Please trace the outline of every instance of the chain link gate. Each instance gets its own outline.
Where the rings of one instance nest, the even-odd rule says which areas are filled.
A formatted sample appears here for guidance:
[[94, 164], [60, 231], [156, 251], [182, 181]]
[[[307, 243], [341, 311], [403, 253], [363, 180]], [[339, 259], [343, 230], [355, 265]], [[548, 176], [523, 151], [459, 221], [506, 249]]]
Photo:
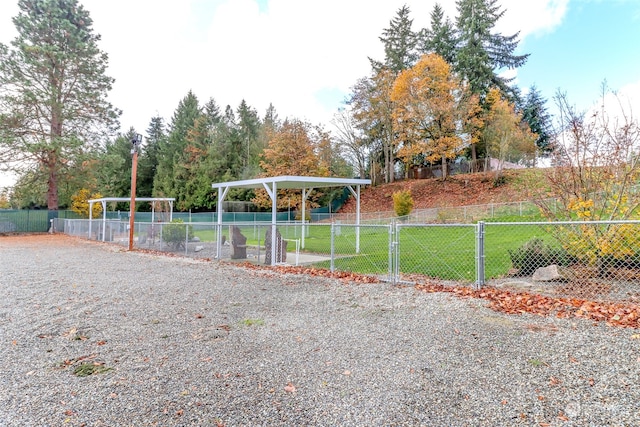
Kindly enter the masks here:
[[393, 233], [390, 246], [392, 264], [392, 283], [411, 282], [428, 279], [459, 284], [473, 284], [482, 285], [483, 281], [478, 274], [482, 272], [483, 252], [479, 246], [483, 244], [479, 238], [478, 225], [472, 224], [415, 224], [395, 223], [393, 227]]

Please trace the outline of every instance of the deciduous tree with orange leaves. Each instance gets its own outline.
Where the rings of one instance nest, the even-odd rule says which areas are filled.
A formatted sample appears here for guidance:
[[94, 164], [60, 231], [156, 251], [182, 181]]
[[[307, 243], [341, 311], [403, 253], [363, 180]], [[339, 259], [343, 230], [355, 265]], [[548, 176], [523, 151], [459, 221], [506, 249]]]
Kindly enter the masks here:
[[515, 106], [507, 100], [503, 96], [497, 88], [492, 88], [486, 96], [486, 104], [489, 108], [486, 117], [483, 135], [486, 145], [488, 154], [499, 161], [496, 171], [496, 178], [500, 177], [504, 162], [508, 160], [514, 162], [522, 161], [532, 163], [535, 159], [537, 135], [531, 131], [527, 123], [522, 119], [522, 115], [515, 110]]
[[[298, 120], [285, 121], [282, 126], [272, 137], [263, 153], [260, 165], [263, 170], [262, 177], [270, 177], [284, 175], [315, 176], [329, 176], [329, 167], [318, 154], [317, 150], [322, 141], [312, 139], [311, 124]], [[278, 209], [295, 208], [301, 206], [301, 192], [297, 190], [279, 190], [278, 195]], [[260, 207], [266, 207], [271, 206], [271, 201], [265, 190], [257, 190], [253, 202]], [[315, 191], [308, 203], [310, 207], [314, 207], [314, 201], [322, 195]]]
[[442, 178], [447, 179], [446, 160], [455, 158], [468, 144], [475, 142], [476, 134], [473, 130], [480, 127], [479, 111], [480, 107], [476, 96], [471, 94], [465, 85], [453, 74], [450, 66], [443, 58], [436, 54], [427, 54], [422, 57], [415, 66], [400, 73], [393, 87], [391, 98], [394, 103], [393, 117], [399, 143], [398, 157], [402, 159], [407, 167], [442, 161], [443, 170]]

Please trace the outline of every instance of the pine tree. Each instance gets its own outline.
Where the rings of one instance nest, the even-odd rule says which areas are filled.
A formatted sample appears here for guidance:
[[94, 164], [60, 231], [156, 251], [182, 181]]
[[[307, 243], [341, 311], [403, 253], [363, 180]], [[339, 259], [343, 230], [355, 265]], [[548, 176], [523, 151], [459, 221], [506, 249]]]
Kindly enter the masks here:
[[153, 193], [153, 183], [158, 164], [159, 149], [166, 137], [164, 119], [158, 116], [152, 118], [146, 132], [146, 137], [139, 158], [137, 184], [137, 193], [144, 197], [150, 197]]
[[416, 50], [418, 38], [417, 34], [412, 29], [413, 20], [409, 18], [410, 10], [408, 6], [405, 5], [397, 11], [397, 15], [390, 21], [389, 28], [383, 30], [382, 36], [378, 37], [384, 46], [385, 58], [383, 62], [380, 62], [369, 59], [375, 72], [382, 67], [387, 68], [397, 73], [413, 65], [418, 58], [418, 54]]
[[175, 197], [177, 190], [183, 183], [176, 179], [176, 175], [175, 166], [179, 158], [185, 150], [188, 131], [193, 128], [195, 121], [201, 114], [198, 100], [191, 90], [187, 95], [181, 100], [173, 116], [168, 136], [159, 147], [158, 154], [158, 164], [156, 173], [154, 177], [154, 188], [153, 192], [155, 197]]
[[106, 75], [108, 57], [98, 47], [100, 36], [94, 33], [90, 14], [75, 0], [18, 0], [19, 14], [12, 19], [18, 34], [9, 47], [0, 44], [0, 102], [8, 107], [0, 115], [0, 162], [13, 165], [14, 171], [23, 171], [26, 166], [45, 174], [47, 182], [47, 206], [49, 210], [57, 210], [59, 179], [64, 169], [78, 165], [77, 159], [80, 154], [93, 149], [91, 145], [101, 140], [104, 135], [116, 129], [119, 112], [106, 100], [114, 80]]
[[[137, 132], [132, 127], [126, 133], [118, 135], [114, 140], [107, 141], [104, 152], [100, 158], [96, 170], [98, 171], [99, 191], [106, 196], [111, 197], [126, 197], [130, 195], [131, 185], [132, 160], [131, 149], [131, 141]], [[115, 209], [128, 210], [128, 204], [118, 204]]]
[[450, 64], [454, 64], [456, 53], [456, 38], [455, 29], [450, 19], [444, 19], [444, 12], [439, 3], [436, 3], [431, 13], [431, 25], [430, 29], [423, 29], [420, 34], [420, 41], [421, 45], [419, 50], [424, 54], [433, 53], [437, 54]]
[[238, 134], [243, 146], [242, 157], [243, 169], [241, 175], [244, 178], [252, 178], [259, 172], [259, 152], [257, 151], [260, 128], [260, 120], [256, 110], [249, 107], [245, 100], [243, 99], [237, 110], [238, 120]]
[[530, 89], [525, 99], [522, 108], [522, 113], [523, 119], [529, 126], [531, 131], [537, 135], [535, 143], [538, 149], [543, 155], [547, 155], [552, 151], [553, 131], [552, 119], [546, 108], [546, 98], [545, 100], [534, 84]]
[[457, 6], [458, 14], [456, 24], [458, 35], [458, 44], [455, 67], [460, 76], [470, 84], [472, 92], [479, 95], [482, 101], [492, 87], [499, 88], [503, 95], [510, 96], [512, 92], [509, 86], [511, 80], [498, 75], [499, 71], [504, 68], [513, 69], [521, 66], [526, 62], [528, 55], [514, 55], [518, 44], [518, 33], [508, 36], [493, 32], [493, 30], [498, 20], [505, 14], [497, 4], [497, 0], [457, 0]]

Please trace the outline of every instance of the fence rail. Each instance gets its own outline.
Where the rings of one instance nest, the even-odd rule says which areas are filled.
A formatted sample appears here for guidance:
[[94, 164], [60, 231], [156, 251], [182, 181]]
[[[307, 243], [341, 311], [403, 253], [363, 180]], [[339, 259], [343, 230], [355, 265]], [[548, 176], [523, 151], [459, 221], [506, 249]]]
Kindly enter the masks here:
[[[546, 222], [498, 222], [419, 224], [393, 221], [385, 224], [368, 224], [280, 222], [276, 224], [276, 250], [271, 246], [272, 224], [265, 222], [230, 222], [220, 225], [214, 222], [158, 223], [136, 222], [134, 232], [134, 247], [143, 249], [165, 251], [214, 260], [238, 260], [264, 264], [281, 263], [373, 275], [393, 283], [435, 281], [452, 285], [491, 286], [560, 296], [640, 303], [640, 221]], [[128, 245], [128, 222], [113, 220], [87, 220], [54, 218], [54, 230], [79, 237]], [[276, 252], [276, 259], [272, 261], [272, 251]]]

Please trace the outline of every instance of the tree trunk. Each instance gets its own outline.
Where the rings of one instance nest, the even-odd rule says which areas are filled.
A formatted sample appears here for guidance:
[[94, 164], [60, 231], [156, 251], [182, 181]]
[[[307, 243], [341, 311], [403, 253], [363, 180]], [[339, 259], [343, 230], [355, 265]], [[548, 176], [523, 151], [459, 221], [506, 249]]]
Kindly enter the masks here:
[[58, 210], [58, 181], [57, 170], [55, 164], [55, 159], [50, 159], [47, 165], [48, 171], [49, 171], [48, 178], [47, 203], [48, 210]]
[[471, 172], [476, 172], [478, 171], [477, 162], [477, 150], [475, 142], [474, 144], [471, 144], [471, 154], [472, 162]]
[[448, 169], [447, 160], [445, 156], [443, 154], [442, 159], [442, 181], [444, 181], [447, 179], [448, 175]]
[[385, 163], [384, 167], [385, 175], [385, 183], [391, 183], [394, 179], [393, 174], [393, 170], [391, 158], [391, 148], [390, 144], [385, 144], [384, 151], [384, 155]]

